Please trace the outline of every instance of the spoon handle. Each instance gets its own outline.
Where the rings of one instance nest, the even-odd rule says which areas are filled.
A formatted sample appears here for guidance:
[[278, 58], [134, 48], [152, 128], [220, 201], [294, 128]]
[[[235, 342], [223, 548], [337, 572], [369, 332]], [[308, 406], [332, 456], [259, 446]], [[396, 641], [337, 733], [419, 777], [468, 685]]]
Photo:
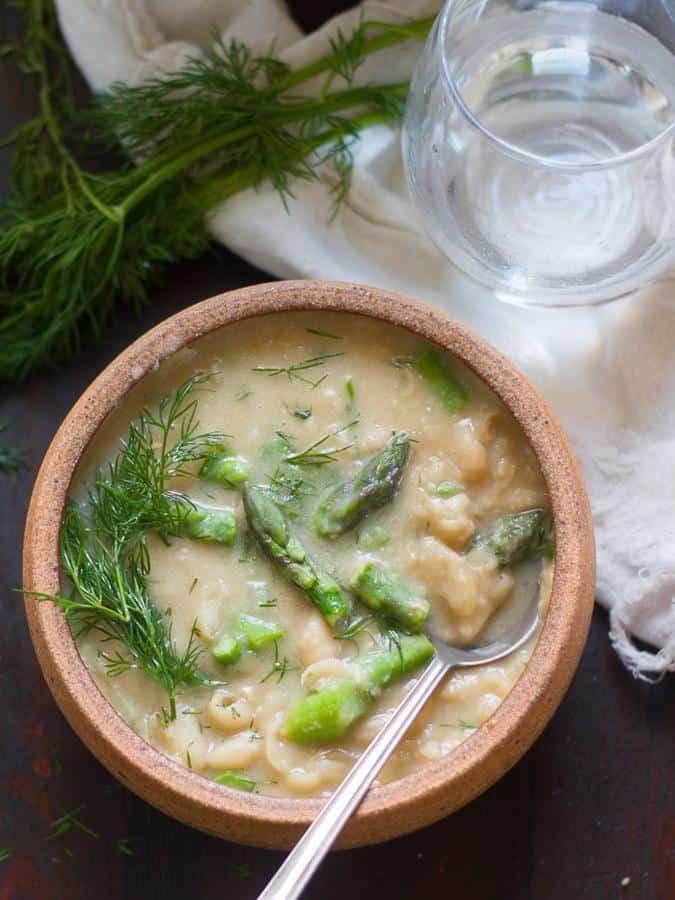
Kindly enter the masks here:
[[441, 679], [452, 668], [449, 664], [434, 656], [411, 691], [406, 695], [389, 720], [360, 757], [291, 852], [265, 889], [259, 896], [258, 900], [295, 900], [300, 894], [383, 766], [390, 756]]

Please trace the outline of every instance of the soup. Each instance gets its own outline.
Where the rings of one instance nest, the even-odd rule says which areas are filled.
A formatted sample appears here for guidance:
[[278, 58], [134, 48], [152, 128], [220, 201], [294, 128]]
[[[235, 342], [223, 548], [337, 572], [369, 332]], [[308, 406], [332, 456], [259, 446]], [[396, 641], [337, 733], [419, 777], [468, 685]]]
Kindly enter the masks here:
[[[334, 789], [401, 699], [432, 652], [425, 630], [463, 646], [476, 642], [496, 611], [514, 604], [514, 583], [529, 558], [551, 552], [551, 537], [544, 481], [524, 435], [498, 398], [470, 372], [409, 333], [374, 320], [346, 314], [282, 313], [240, 322], [199, 340], [146, 376], [99, 432], [77, 471], [62, 538], [64, 567], [78, 591], [64, 600], [84, 659], [104, 695], [134, 730], [169, 757], [231, 788], [288, 797], [323, 796]], [[490, 717], [527, 665], [534, 639], [500, 663], [451, 675], [434, 694], [379, 777], [380, 784], [404, 776], [446, 755]], [[540, 604], [545, 607], [553, 567], [545, 564]]]

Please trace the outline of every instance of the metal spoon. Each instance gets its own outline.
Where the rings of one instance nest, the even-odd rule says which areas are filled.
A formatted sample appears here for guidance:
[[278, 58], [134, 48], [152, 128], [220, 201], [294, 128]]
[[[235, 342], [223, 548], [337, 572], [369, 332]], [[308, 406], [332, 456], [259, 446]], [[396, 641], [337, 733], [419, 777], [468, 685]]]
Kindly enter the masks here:
[[[293, 900], [298, 897], [369, 788], [371, 784], [443, 677], [453, 669], [483, 665], [502, 659], [524, 644], [535, 632], [538, 621], [539, 581], [530, 565], [520, 570], [526, 574], [520, 580], [520, 588], [527, 592], [526, 603], [517, 604], [514, 618], [514, 603], [510, 602], [502, 614], [495, 616], [481, 637], [488, 642], [470, 649], [454, 647], [429, 634], [436, 652], [410, 692], [405, 697], [386, 724], [369, 745], [283, 863], [257, 900]], [[532, 580], [536, 581], [536, 588], [532, 591]]]

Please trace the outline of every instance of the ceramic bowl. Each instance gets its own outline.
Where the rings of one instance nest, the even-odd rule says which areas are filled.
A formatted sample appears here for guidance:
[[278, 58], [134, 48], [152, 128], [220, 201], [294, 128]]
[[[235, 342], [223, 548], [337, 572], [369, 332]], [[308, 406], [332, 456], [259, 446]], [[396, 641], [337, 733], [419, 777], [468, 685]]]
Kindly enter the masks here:
[[[100, 425], [139, 380], [172, 354], [206, 334], [244, 319], [295, 310], [330, 311], [354, 313], [400, 326], [448, 351], [485, 381], [511, 411], [529, 439], [541, 467], [551, 499], [557, 539], [557, 552], [550, 607], [527, 669], [489, 720], [450, 754], [407, 777], [372, 790], [344, 831], [339, 845], [346, 847], [383, 841], [432, 823], [463, 806], [499, 779], [530, 747], [561, 701], [579, 661], [588, 630], [594, 596], [594, 548], [589, 505], [579, 470], [564, 433], [547, 405], [524, 376], [491, 345], [438, 310], [387, 291], [352, 284], [300, 281], [264, 284], [213, 297], [170, 318], [141, 337], [109, 365], [74, 406], [54, 438], [38, 474], [27, 519], [24, 550], [24, 582], [26, 590], [51, 593], [59, 591], [59, 528], [73, 472]], [[242, 843], [273, 848], [289, 848], [319, 811], [321, 800], [281, 799], [234, 791], [211, 782], [163, 755], [134, 733], [101, 694], [83, 662], [61, 610], [49, 603], [40, 603], [27, 594], [26, 609], [33, 643], [48, 685], [65, 716], [86, 745], [120, 782], [168, 815], [211, 834]]]

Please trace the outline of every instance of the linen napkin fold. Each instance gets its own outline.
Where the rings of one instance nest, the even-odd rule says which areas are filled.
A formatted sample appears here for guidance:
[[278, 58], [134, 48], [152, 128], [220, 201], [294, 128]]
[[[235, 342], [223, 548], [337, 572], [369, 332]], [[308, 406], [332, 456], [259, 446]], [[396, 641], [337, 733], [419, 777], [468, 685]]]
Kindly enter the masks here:
[[[253, 264], [279, 277], [342, 279], [381, 286], [427, 300], [474, 328], [511, 358], [535, 382], [565, 425], [584, 469], [593, 508], [598, 554], [598, 600], [610, 610], [610, 639], [634, 676], [653, 681], [675, 668], [675, 282], [666, 280], [636, 295], [605, 306], [584, 309], [540, 310], [507, 306], [453, 268], [428, 239], [408, 197], [402, 170], [399, 130], [382, 125], [365, 133], [355, 146], [355, 167], [350, 195], [332, 222], [327, 187], [316, 183], [297, 183], [289, 217], [272, 188], [244, 192], [210, 213], [209, 224], [214, 237]], [[281, 0], [91, 0], [57, 0], [62, 27], [74, 57], [93, 90], [101, 90], [118, 80], [135, 83], [152, 74], [176, 68], [207, 45], [216, 26], [226, 41], [235, 36], [263, 54], [273, 41], [284, 60], [294, 66], [325, 53], [338, 28], [348, 33], [361, 17], [397, 21], [429, 15], [440, 7], [438, 0], [391, 0], [387, 3], [368, 3], [337, 17], [310, 36], [303, 36]], [[356, 80], [397, 81], [408, 77], [421, 45], [381, 52], [365, 61]], [[638, 650], [632, 636], [650, 643], [655, 650]]]

